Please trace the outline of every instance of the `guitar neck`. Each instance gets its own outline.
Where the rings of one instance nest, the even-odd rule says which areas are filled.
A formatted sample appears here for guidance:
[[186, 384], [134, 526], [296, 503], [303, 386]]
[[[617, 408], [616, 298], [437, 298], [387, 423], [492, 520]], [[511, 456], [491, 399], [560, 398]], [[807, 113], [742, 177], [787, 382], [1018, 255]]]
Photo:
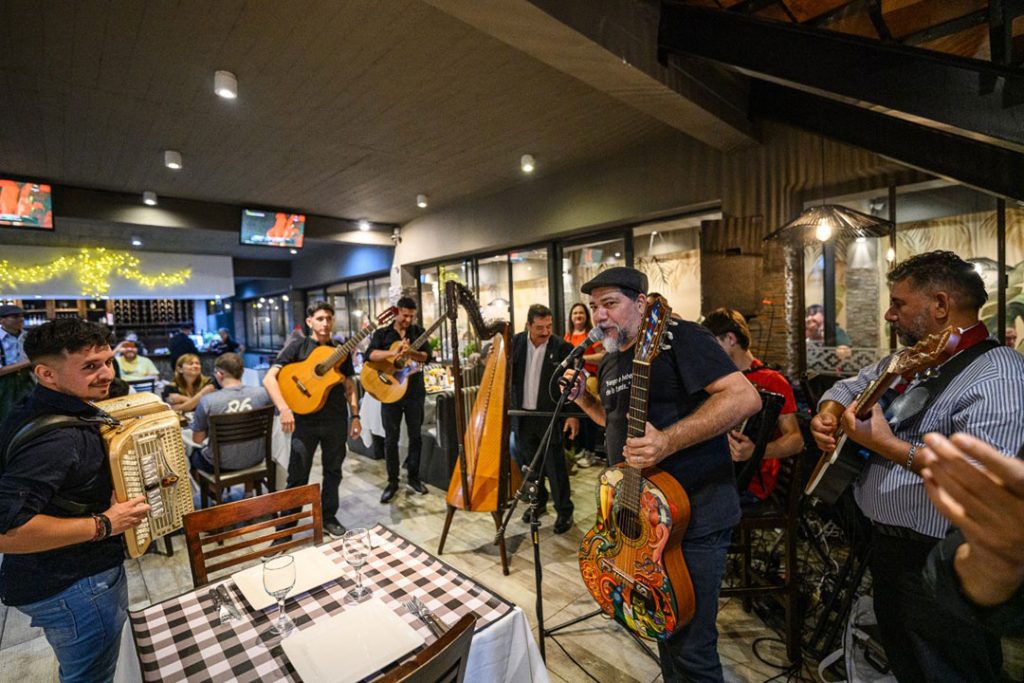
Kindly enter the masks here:
[[374, 331], [378, 327], [372, 320], [368, 326], [349, 339], [343, 344], [335, 349], [325, 360], [320, 367], [325, 370], [336, 366], [345, 359], [363, 339]]
[[[632, 364], [633, 371], [630, 392], [630, 401], [627, 416], [627, 438], [642, 436], [646, 430], [649, 396], [650, 363], [634, 360]], [[636, 468], [628, 466], [624, 468], [624, 476], [620, 491], [619, 500], [623, 506], [638, 514], [640, 513], [640, 495], [642, 487], [642, 477], [640, 471]]]
[[429, 340], [430, 336], [439, 328], [446, 318], [441, 316], [426, 330], [411, 343], [409, 350], [416, 351], [425, 343]]

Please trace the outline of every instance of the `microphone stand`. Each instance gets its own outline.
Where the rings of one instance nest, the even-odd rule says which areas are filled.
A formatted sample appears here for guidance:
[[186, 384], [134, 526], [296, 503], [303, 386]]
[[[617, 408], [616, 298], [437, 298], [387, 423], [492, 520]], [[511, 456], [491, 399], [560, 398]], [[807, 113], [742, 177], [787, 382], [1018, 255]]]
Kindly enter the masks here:
[[[515, 495], [496, 534], [495, 543], [500, 543], [504, 538], [506, 530], [513, 516], [519, 500], [527, 502], [530, 515], [530, 533], [535, 569], [536, 611], [538, 630], [540, 637], [539, 647], [542, 659], [546, 661], [544, 618], [543, 613], [542, 582], [543, 574], [541, 562], [539, 536], [540, 522], [537, 514], [538, 508], [539, 477], [543, 476], [545, 462], [551, 437], [564, 405], [582, 370], [580, 364], [576, 361], [572, 378], [563, 388], [541, 441], [529, 464], [523, 472], [523, 482]], [[538, 473], [538, 481], [532, 481], [534, 473]]]

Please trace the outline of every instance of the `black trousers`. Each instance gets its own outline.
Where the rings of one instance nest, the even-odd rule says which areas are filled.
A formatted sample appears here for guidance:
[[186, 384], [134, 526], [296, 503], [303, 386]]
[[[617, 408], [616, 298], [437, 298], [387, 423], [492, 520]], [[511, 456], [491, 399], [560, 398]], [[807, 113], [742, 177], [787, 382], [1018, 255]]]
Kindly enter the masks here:
[[[565, 458], [561, 448], [561, 429], [555, 426], [560, 430], [552, 435], [544, 461], [543, 476], [540, 471], [534, 475], [534, 480], [539, 482], [538, 502], [541, 508], [547, 505], [548, 495], [545, 479], [550, 487], [554, 508], [559, 515], [565, 517], [571, 516], [574, 510]], [[519, 417], [516, 424], [516, 441], [519, 454], [524, 465], [529, 465], [541, 442], [548, 423], [548, 418]]]
[[318, 444], [321, 448], [323, 471], [323, 481], [321, 487], [322, 514], [325, 521], [336, 518], [339, 506], [339, 488], [342, 478], [342, 465], [347, 453], [346, 447], [347, 435], [347, 413], [337, 420], [320, 420], [312, 421], [296, 419], [296, 426], [292, 437], [287, 482], [287, 488], [292, 488], [308, 484], [314, 455]]
[[873, 576], [874, 606], [882, 641], [893, 673], [901, 683], [930, 683], [950, 681], [998, 682], [1002, 667], [1002, 653], [999, 638], [943, 609], [927, 592], [922, 575], [928, 554], [938, 541], [925, 541], [919, 538], [901, 538], [881, 532], [876, 527], [873, 531], [873, 547], [869, 565]]
[[389, 483], [397, 483], [399, 479], [399, 458], [398, 445], [400, 437], [402, 418], [404, 414], [408, 437], [408, 450], [405, 465], [409, 479], [419, 479], [419, 472], [422, 443], [421, 428], [423, 424], [425, 392], [415, 392], [411, 386], [408, 392], [399, 402], [381, 405], [381, 415], [385, 433], [385, 458]]

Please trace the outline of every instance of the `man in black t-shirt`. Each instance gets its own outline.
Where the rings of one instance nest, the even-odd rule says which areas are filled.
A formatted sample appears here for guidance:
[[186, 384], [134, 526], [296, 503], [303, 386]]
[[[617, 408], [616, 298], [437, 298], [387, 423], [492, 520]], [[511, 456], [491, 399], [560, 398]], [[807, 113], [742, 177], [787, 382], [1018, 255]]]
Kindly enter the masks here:
[[635, 341], [642, 326], [646, 302], [647, 276], [633, 268], [617, 267], [602, 271], [580, 289], [590, 295], [594, 324], [604, 331], [607, 354], [599, 367], [599, 400], [585, 391], [581, 380], [571, 396], [590, 417], [606, 428], [606, 444], [610, 462], [640, 469], [656, 466], [676, 478], [688, 493], [692, 515], [681, 547], [695, 592], [695, 615], [690, 623], [658, 646], [665, 681], [722, 681], [722, 670], [717, 651], [717, 603], [732, 528], [741, 518], [726, 431], [761, 408], [757, 392], [727, 356], [708, 330], [689, 321], [674, 321], [662, 343], [670, 345], [652, 360], [646, 433], [641, 437], [626, 438]]
[[[389, 503], [397, 493], [399, 480], [399, 462], [398, 445], [403, 414], [408, 434], [408, 452], [405, 463], [409, 489], [422, 495], [429, 492], [418, 477], [422, 442], [421, 429], [424, 413], [425, 385], [421, 369], [417, 369], [407, 376], [407, 389], [402, 399], [393, 403], [381, 404], [381, 415], [385, 432], [385, 452], [388, 480], [380, 499], [381, 503]], [[421, 365], [430, 362], [429, 346], [425, 346], [426, 351], [410, 350], [410, 346], [425, 330], [414, 322], [417, 305], [412, 297], [401, 297], [396, 304], [398, 312], [392, 325], [374, 331], [368, 349], [368, 360], [373, 361], [393, 360], [401, 356], [405, 362], [413, 361]], [[398, 341], [398, 347], [391, 348]]]
[[[128, 599], [127, 580], [123, 569], [124, 551], [119, 535], [142, 522], [149, 509], [142, 496], [112, 505], [113, 486], [104, 443], [97, 427], [83, 422], [81, 426], [64, 427], [38, 434], [10, 452], [0, 475], [0, 600], [32, 618], [32, 625], [42, 628], [59, 661], [61, 680], [110, 681], [115, 670]], [[87, 401], [106, 399], [114, 374], [109, 332], [102, 326], [77, 319], [58, 319], [35, 328], [27, 334], [24, 347], [39, 385], [15, 406], [0, 428], [0, 448], [7, 449], [15, 435], [30, 421], [44, 416], [97, 417], [101, 412]]]
[[[323, 479], [321, 490], [323, 529], [336, 539], [345, 533], [345, 528], [337, 519], [339, 504], [339, 489], [342, 477], [342, 465], [346, 455], [346, 433], [353, 438], [359, 437], [361, 429], [351, 356], [346, 357], [338, 369], [345, 379], [332, 388], [323, 407], [314, 413], [296, 416], [284, 400], [276, 377], [284, 365], [304, 361], [320, 345], [339, 346], [331, 337], [334, 321], [334, 308], [326, 302], [319, 302], [307, 309], [306, 325], [310, 328], [310, 336], [292, 340], [278, 355], [264, 379], [263, 384], [279, 412], [283, 433], [293, 432], [288, 466], [287, 489], [308, 484], [315, 451], [320, 445], [322, 455]], [[349, 408], [353, 417], [349, 426]]]

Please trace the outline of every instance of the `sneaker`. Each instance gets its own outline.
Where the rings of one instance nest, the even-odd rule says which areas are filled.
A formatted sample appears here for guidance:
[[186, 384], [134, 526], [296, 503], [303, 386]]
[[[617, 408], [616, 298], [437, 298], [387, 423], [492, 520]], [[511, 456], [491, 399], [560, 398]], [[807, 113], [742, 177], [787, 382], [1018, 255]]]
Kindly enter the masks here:
[[383, 504], [387, 504], [394, 498], [398, 491], [398, 482], [389, 482], [384, 489], [379, 500]]
[[582, 469], [589, 468], [594, 465], [595, 461], [594, 455], [589, 451], [585, 451], [582, 457], [576, 461], [576, 466]]
[[417, 478], [409, 478], [407, 485], [408, 489], [412, 491], [421, 495], [426, 495], [428, 492], [428, 490], [424, 484]]
[[572, 513], [564, 516], [560, 513], [557, 517], [552, 531], [556, 534], [563, 534], [573, 527], [574, 523]]
[[323, 528], [332, 538], [341, 538], [346, 532], [346, 528], [339, 522], [335, 519], [331, 519], [323, 521]]

